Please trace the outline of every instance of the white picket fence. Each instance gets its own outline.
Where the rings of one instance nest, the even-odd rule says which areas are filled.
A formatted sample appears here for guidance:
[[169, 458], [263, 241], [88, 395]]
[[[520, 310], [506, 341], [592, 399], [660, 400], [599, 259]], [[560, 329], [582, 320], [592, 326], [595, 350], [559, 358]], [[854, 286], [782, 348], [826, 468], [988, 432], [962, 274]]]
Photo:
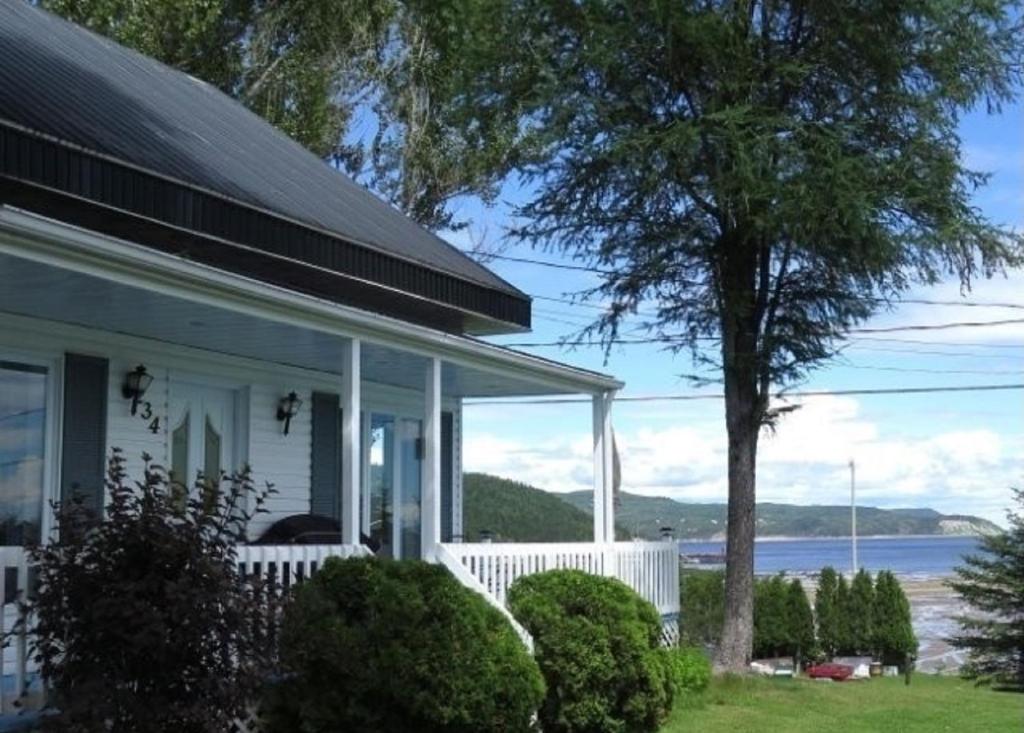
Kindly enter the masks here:
[[679, 592], [678, 549], [674, 542], [633, 541], [602, 544], [594, 543], [501, 543], [443, 544], [445, 551], [467, 569], [480, 586], [502, 606], [506, 605], [508, 590], [517, 578], [554, 569], [574, 569], [593, 574], [617, 578], [654, 605], [662, 617], [679, 614]]

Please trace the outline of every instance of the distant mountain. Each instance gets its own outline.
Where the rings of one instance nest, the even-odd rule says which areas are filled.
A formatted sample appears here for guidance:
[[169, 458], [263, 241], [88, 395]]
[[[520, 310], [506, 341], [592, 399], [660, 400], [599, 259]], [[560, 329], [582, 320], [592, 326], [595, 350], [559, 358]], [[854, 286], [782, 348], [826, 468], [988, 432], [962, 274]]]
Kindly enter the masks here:
[[[478, 541], [481, 530], [489, 530], [496, 541], [524, 542], [589, 541], [593, 535], [591, 492], [550, 493], [522, 483], [482, 473], [468, 473], [463, 476], [464, 498], [464, 535], [467, 541]], [[638, 536], [654, 540], [662, 526], [671, 526], [678, 539], [722, 539], [725, 532], [726, 508], [724, 504], [683, 503], [664, 497], [652, 497], [623, 493], [616, 517], [619, 537]], [[967, 515], [945, 515], [928, 508], [886, 509], [858, 506], [858, 534], [863, 535], [969, 535], [1000, 531], [997, 526], [981, 518]], [[803, 506], [763, 502], [757, 508], [758, 536], [763, 537], [823, 537], [848, 535], [850, 524], [849, 506]]]
[[[725, 537], [726, 504], [683, 503], [664, 497], [651, 497], [622, 493], [615, 520], [629, 535], [650, 538], [658, 537], [660, 527], [670, 526], [678, 539], [720, 539]], [[1000, 531], [996, 525], [982, 518], [966, 515], [944, 515], [932, 509], [896, 509], [888, 510], [864, 506], [857, 509], [858, 534], [863, 536], [878, 535], [973, 535]], [[823, 537], [848, 535], [850, 528], [850, 506], [806, 506], [772, 503], [762, 503], [757, 506], [758, 537]], [[584, 512], [592, 512], [592, 493], [585, 491], [554, 495]]]

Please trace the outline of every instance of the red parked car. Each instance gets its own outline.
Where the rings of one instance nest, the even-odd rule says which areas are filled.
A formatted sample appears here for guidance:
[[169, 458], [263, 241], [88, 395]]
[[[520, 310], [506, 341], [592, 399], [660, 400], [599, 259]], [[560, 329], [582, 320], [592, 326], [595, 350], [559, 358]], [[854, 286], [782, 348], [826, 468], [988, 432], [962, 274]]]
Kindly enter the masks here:
[[850, 665], [830, 663], [816, 665], [811, 667], [806, 670], [809, 677], [816, 679], [824, 678], [836, 681], [845, 681], [853, 674], [854, 668]]

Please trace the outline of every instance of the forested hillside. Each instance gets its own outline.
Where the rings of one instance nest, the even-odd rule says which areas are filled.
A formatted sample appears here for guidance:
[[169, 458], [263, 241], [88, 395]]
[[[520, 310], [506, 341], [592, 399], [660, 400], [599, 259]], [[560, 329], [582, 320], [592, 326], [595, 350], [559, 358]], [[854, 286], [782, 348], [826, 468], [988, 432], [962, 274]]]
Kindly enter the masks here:
[[[478, 541], [481, 529], [492, 531], [495, 541], [589, 541], [593, 536], [591, 492], [550, 493], [522, 483], [481, 473], [467, 473], [464, 477], [464, 533], [467, 541]], [[656, 539], [662, 526], [670, 526], [678, 539], [716, 539], [724, 536], [726, 509], [724, 504], [683, 503], [664, 497], [651, 497], [622, 493], [616, 515], [619, 536]], [[885, 510], [872, 507], [858, 507], [858, 532], [862, 535], [921, 535], [976, 534], [999, 530], [994, 524], [978, 517], [963, 515], [945, 515], [931, 509], [918, 508]], [[823, 537], [848, 535], [850, 526], [849, 506], [810, 506], [764, 503], [758, 505], [758, 536]]]
[[481, 473], [466, 473], [463, 478], [464, 494], [464, 534], [466, 541], [478, 541], [482, 529], [493, 533], [495, 541], [527, 542], [586, 541], [593, 539], [593, 521], [590, 514], [563, 501], [555, 495], [518, 482]]

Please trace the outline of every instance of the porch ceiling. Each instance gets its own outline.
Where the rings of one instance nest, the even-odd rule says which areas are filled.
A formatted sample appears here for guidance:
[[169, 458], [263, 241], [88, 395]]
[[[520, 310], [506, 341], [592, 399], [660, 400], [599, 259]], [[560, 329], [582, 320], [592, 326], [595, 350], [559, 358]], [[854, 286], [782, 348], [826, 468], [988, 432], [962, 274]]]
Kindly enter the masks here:
[[[318, 330], [146, 289], [143, 284], [100, 277], [0, 252], [0, 312], [22, 315], [225, 354], [331, 373], [340, 373], [346, 337]], [[444, 394], [465, 397], [485, 397], [550, 395], [584, 391], [553, 386], [539, 374], [536, 381], [517, 374], [504, 374], [493, 369], [485, 370], [445, 361], [442, 374]], [[424, 388], [427, 357], [406, 350], [363, 339], [361, 368], [364, 380], [419, 390]]]

